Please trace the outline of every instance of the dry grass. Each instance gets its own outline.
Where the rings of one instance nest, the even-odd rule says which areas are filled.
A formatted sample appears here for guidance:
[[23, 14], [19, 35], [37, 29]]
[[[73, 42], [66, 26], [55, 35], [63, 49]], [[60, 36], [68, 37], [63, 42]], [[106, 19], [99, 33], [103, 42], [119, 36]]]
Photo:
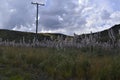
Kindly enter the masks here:
[[[63, 49], [59, 50], [57, 50], [53, 48], [34, 48], [16, 47], [0, 47], [0, 80], [120, 80], [120, 57], [119, 53], [108, 54], [107, 50], [102, 50], [102, 54], [100, 53], [96, 53], [98, 52], [97, 50], [92, 53], [87, 52], [87, 49], [85, 52], [80, 49], [70, 48]], [[107, 51], [107, 55], [106, 53]]]

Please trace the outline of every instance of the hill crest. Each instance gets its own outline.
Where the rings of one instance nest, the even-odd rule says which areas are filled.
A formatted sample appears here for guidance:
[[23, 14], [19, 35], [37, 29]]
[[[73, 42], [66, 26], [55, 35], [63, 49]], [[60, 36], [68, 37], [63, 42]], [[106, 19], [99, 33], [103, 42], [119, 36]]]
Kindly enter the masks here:
[[[14, 40], [18, 42], [20, 39], [24, 39], [22, 38], [24, 37], [26, 41], [33, 40], [36, 34], [31, 32], [27, 32], [17, 31], [4, 29], [0, 29], [0, 39], [1, 37], [4, 42], [4, 40], [13, 41]], [[100, 34], [101, 39], [99, 40], [106, 41], [110, 38], [109, 37], [108, 33], [111, 29], [113, 32], [115, 37], [120, 38], [119, 33], [120, 35], [120, 24], [119, 24], [117, 25], [116, 25], [106, 30], [94, 33], [92, 33], [93, 35], [98, 34]], [[38, 40], [50, 39], [48, 40], [50, 40], [52, 36], [54, 40], [55, 39], [59, 36], [63, 36], [64, 38], [68, 37], [72, 37], [71, 38], [75, 36], [70, 36], [58, 33], [38, 33]], [[89, 35], [91, 34], [89, 34], [83, 34], [81, 35], [78, 36]]]

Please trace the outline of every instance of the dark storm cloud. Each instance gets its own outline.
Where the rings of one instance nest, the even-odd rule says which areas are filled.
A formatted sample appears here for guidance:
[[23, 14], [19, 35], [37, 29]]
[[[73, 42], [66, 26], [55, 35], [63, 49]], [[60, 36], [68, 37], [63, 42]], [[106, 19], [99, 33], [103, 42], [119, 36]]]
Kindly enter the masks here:
[[53, 15], [55, 16], [48, 15], [50, 16], [41, 16], [40, 19], [40, 25], [41, 23], [42, 27], [43, 25], [46, 30], [52, 30], [50, 29], [54, 30], [60, 28], [62, 28], [62, 26], [59, 20], [58, 21], [58, 16]]
[[[71, 15], [72, 16], [72, 14], [70, 13], [74, 12], [74, 8], [78, 7], [77, 6], [74, 0], [53, 0], [49, 3], [49, 7], [51, 7], [45, 10], [41, 9], [43, 10], [40, 11], [41, 13], [40, 17], [41, 15], [40, 22], [42, 26], [43, 24], [44, 28], [53, 30], [65, 27], [68, 27], [66, 26], [64, 25], [69, 22], [69, 23], [73, 22], [69, 19], [72, 17], [69, 16], [70, 17], [66, 16], [63, 15]], [[59, 16], [65, 20], [62, 22], [61, 22], [58, 18]]]

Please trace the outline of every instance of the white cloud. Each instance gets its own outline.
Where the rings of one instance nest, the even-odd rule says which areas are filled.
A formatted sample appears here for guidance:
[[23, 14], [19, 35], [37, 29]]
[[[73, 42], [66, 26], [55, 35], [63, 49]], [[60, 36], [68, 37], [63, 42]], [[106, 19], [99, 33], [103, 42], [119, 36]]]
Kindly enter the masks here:
[[110, 18], [114, 20], [115, 22], [120, 23], [120, 11], [115, 11], [117, 12], [113, 12], [110, 17]]

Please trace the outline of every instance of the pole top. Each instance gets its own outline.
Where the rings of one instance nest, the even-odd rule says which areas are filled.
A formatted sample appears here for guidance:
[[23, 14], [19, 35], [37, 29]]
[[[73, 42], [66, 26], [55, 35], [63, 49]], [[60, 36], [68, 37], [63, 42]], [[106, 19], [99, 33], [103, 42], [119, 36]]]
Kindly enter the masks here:
[[45, 6], [45, 4], [43, 4], [35, 2], [31, 2], [31, 4], [38, 5]]

